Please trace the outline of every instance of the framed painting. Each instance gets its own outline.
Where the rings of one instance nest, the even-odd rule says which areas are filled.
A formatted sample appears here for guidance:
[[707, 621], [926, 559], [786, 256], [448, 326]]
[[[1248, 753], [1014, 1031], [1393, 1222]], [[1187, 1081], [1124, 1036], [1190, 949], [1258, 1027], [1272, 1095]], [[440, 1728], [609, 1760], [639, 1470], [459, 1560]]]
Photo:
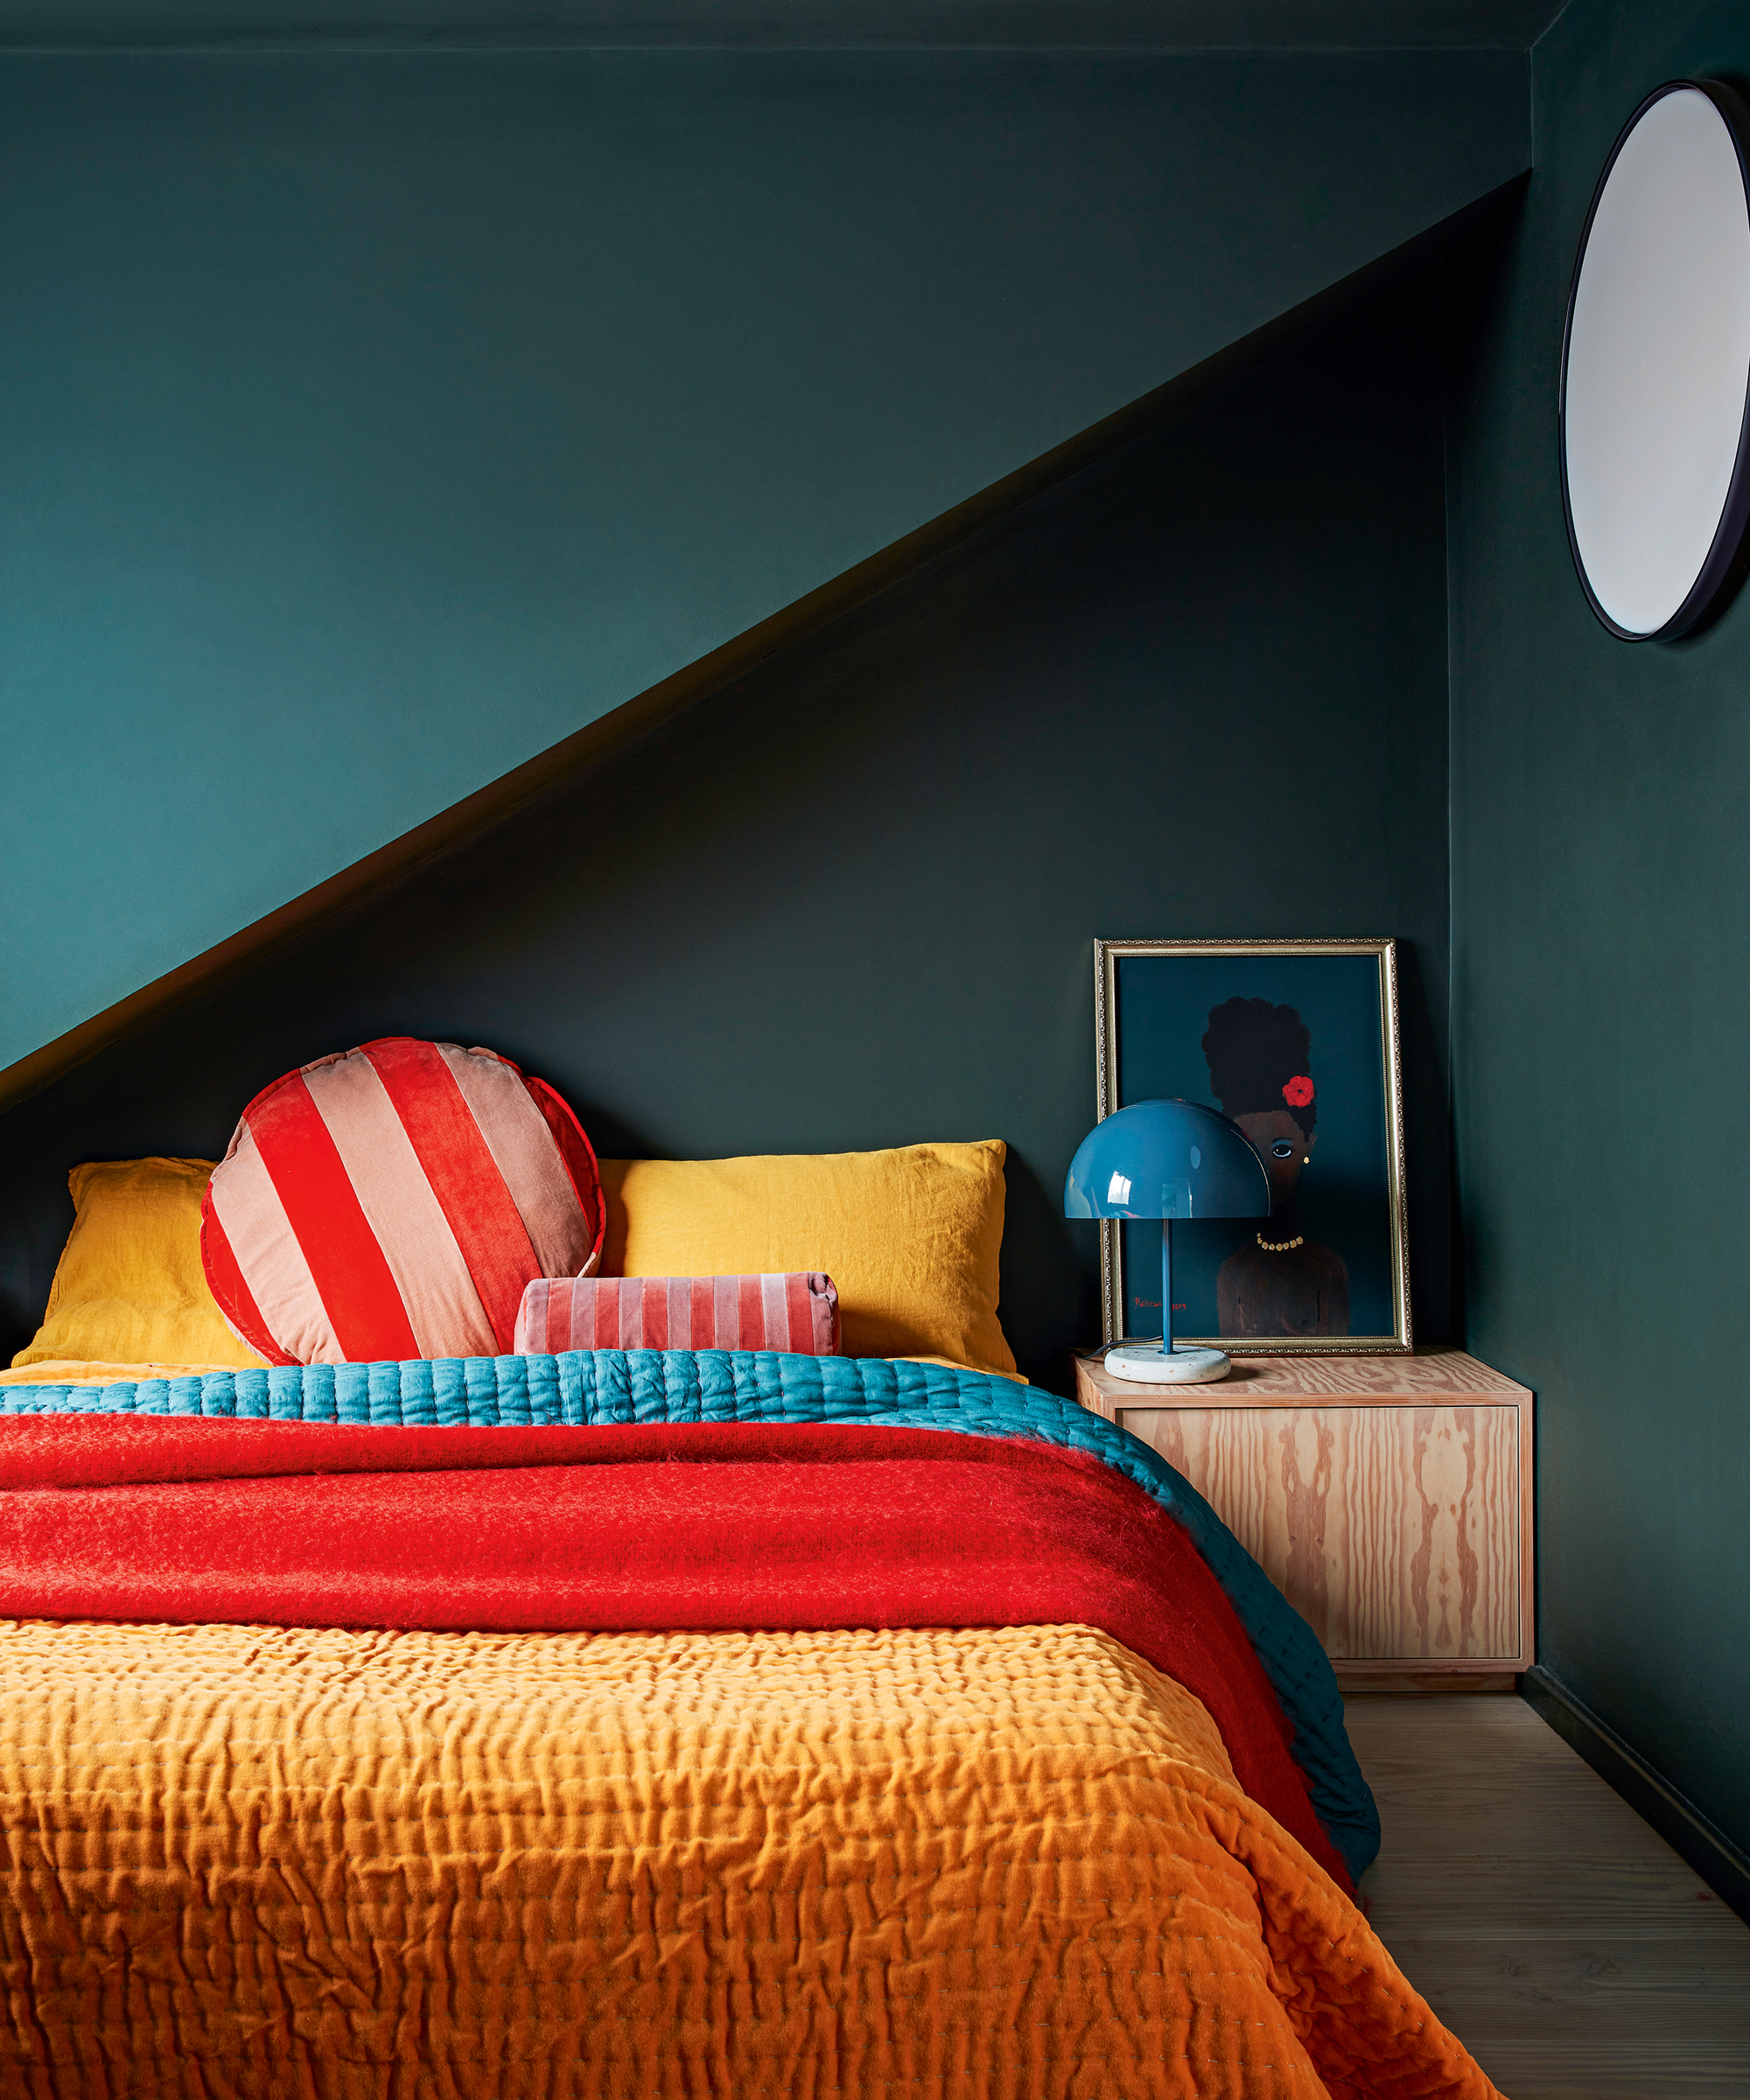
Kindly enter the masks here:
[[[1272, 1210], [1269, 1219], [1186, 1221], [1173, 1229], [1174, 1338], [1243, 1354], [1408, 1353], [1411, 1348], [1395, 943], [1390, 940], [1277, 942], [1099, 941], [1095, 943], [1098, 1116], [1142, 1100], [1174, 1097], [1219, 1109], [1246, 1132], [1270, 1174]], [[1162, 1332], [1157, 1226], [1104, 1222], [1101, 1225], [1105, 1342], [1160, 1336]]]

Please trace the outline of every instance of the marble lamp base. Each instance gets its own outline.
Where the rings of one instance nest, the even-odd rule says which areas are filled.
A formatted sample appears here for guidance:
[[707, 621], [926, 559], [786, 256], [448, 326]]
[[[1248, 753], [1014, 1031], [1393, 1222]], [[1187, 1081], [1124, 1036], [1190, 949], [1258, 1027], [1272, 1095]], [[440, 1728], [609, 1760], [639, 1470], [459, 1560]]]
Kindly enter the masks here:
[[1200, 1383], [1219, 1380], [1228, 1376], [1231, 1364], [1226, 1353], [1212, 1348], [1176, 1347], [1169, 1354], [1159, 1344], [1128, 1344], [1110, 1348], [1103, 1359], [1105, 1369], [1117, 1380], [1141, 1384]]

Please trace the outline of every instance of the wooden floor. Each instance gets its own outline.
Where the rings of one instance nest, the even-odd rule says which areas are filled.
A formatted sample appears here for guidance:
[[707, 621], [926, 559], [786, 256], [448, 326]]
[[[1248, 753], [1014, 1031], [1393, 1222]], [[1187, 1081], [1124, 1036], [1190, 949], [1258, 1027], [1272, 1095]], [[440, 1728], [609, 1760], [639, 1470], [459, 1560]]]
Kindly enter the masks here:
[[1516, 1696], [1352, 1697], [1347, 1703], [1351, 1740], [1378, 1799], [1384, 1832], [1381, 1857], [1362, 1881], [1373, 1923], [1406, 1974], [1510, 2100], [1750, 2100], [1750, 1931], [1646, 1824]]

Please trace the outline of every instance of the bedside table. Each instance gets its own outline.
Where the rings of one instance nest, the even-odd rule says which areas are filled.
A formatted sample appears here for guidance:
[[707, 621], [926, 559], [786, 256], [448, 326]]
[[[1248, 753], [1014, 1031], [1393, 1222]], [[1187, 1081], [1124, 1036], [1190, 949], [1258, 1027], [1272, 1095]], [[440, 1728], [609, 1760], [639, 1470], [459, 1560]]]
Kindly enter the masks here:
[[1097, 1357], [1076, 1359], [1076, 1398], [1142, 1438], [1195, 1486], [1312, 1628], [1348, 1684], [1408, 1678], [1469, 1690], [1523, 1672], [1535, 1660], [1532, 1503], [1533, 1394], [1458, 1350], [1416, 1354], [1236, 1358], [1227, 1380], [1183, 1387], [1140, 1387], [1110, 1377]]

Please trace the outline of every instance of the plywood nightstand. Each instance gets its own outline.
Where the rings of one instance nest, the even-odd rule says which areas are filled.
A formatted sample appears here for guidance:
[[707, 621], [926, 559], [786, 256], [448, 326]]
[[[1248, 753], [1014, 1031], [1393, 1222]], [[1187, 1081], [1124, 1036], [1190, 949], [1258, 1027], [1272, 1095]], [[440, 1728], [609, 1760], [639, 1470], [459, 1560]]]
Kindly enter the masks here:
[[1433, 1351], [1412, 1356], [1236, 1357], [1227, 1380], [1180, 1388], [1138, 1387], [1110, 1377], [1096, 1357], [1076, 1361], [1077, 1396], [1082, 1404], [1139, 1436], [1196, 1487], [1316, 1632], [1346, 1681], [1508, 1677], [1533, 1662], [1532, 1393], [1460, 1351]]

